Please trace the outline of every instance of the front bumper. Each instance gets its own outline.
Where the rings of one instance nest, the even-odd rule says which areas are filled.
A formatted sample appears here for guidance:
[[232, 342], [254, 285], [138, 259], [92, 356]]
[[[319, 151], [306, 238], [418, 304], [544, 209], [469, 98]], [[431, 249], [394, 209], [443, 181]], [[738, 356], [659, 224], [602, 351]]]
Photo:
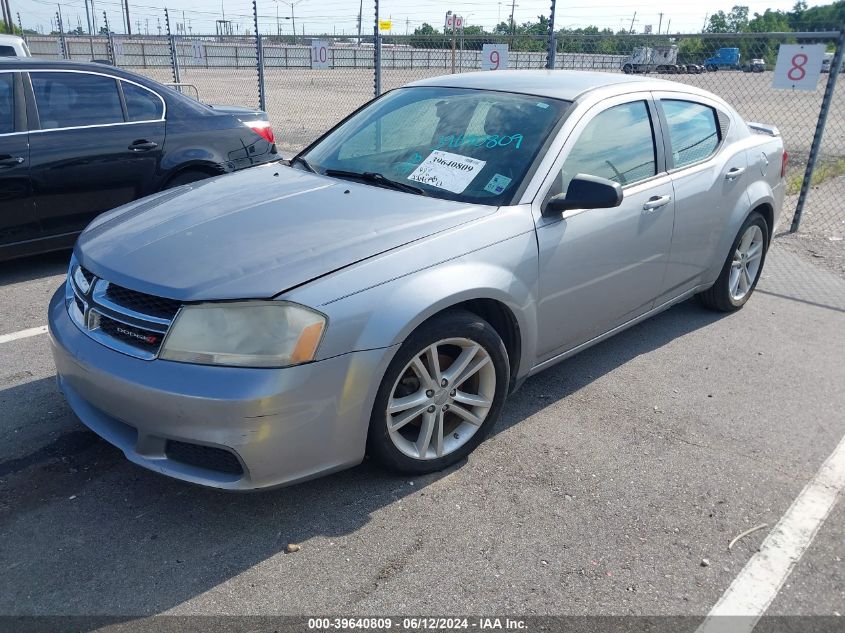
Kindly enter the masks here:
[[[69, 318], [61, 286], [50, 302], [48, 324], [59, 386], [77, 417], [96, 433], [122, 450], [129, 460], [156, 472], [195, 483], [234, 491], [285, 485], [352, 466], [363, 460], [370, 415], [380, 380], [394, 348], [354, 352], [317, 362], [284, 369], [257, 369], [205, 366], [157, 360], [149, 361], [134, 358], [103, 346], [81, 331]], [[184, 444], [198, 447], [185, 457]]]

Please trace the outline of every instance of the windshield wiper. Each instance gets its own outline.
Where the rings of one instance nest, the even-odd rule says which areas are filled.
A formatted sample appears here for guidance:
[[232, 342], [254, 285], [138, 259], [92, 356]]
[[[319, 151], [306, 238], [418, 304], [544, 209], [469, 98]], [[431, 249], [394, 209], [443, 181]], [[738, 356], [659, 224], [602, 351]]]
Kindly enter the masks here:
[[357, 179], [383, 187], [424, 196], [427, 195], [426, 191], [419, 187], [405, 183], [394, 181], [387, 178], [382, 173], [372, 172], [365, 172], [361, 173], [352, 171], [333, 169], [327, 169], [324, 173], [324, 175], [341, 178], [352, 178]]
[[290, 160], [290, 164], [292, 165], [297, 162], [301, 164], [309, 171], [313, 173], [318, 173], [317, 169], [311, 165], [309, 161], [301, 156], [298, 155]]

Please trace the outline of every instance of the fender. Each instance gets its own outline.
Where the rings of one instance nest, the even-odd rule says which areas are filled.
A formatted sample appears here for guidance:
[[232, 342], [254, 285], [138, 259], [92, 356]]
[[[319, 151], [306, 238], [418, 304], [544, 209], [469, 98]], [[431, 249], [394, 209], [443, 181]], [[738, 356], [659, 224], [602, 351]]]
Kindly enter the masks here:
[[[533, 231], [521, 234], [459, 257], [394, 279], [348, 296], [331, 301], [317, 308], [328, 316], [329, 324], [317, 358], [323, 359], [357, 350], [394, 347], [392, 353], [424, 321], [452, 306], [474, 299], [490, 299], [498, 302], [510, 311], [519, 330], [520, 344], [519, 370], [516, 379], [528, 372], [533, 364], [536, 345], [537, 244]], [[300, 297], [294, 292], [284, 298], [297, 301]]]

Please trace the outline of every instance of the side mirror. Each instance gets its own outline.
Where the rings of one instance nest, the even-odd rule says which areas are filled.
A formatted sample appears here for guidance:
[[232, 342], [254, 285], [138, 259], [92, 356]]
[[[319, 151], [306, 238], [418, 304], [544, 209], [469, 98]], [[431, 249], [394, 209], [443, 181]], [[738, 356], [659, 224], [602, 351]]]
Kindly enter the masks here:
[[566, 194], [558, 194], [552, 197], [545, 203], [542, 213], [545, 217], [558, 215], [567, 210], [574, 209], [587, 209], [610, 208], [619, 206], [624, 198], [621, 186], [617, 183], [608, 179], [584, 174], [577, 174], [569, 183]]

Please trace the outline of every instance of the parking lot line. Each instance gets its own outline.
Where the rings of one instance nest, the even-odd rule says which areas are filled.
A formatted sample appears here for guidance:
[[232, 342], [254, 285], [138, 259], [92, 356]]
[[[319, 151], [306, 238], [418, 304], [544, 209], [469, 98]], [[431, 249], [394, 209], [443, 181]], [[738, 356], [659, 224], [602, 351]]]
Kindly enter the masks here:
[[0, 344], [10, 342], [16, 340], [39, 335], [47, 332], [47, 325], [31, 328], [8, 334], [0, 335]]
[[805, 487], [762, 544], [712, 609], [705, 620], [698, 629], [696, 633], [713, 633], [726, 631], [722, 616], [746, 616], [739, 619], [731, 619], [730, 628], [731, 633], [746, 633], [751, 631], [774, 599], [794, 567], [808, 548], [835, 505], [839, 494], [845, 489], [845, 436], [824, 463], [814, 477]]

